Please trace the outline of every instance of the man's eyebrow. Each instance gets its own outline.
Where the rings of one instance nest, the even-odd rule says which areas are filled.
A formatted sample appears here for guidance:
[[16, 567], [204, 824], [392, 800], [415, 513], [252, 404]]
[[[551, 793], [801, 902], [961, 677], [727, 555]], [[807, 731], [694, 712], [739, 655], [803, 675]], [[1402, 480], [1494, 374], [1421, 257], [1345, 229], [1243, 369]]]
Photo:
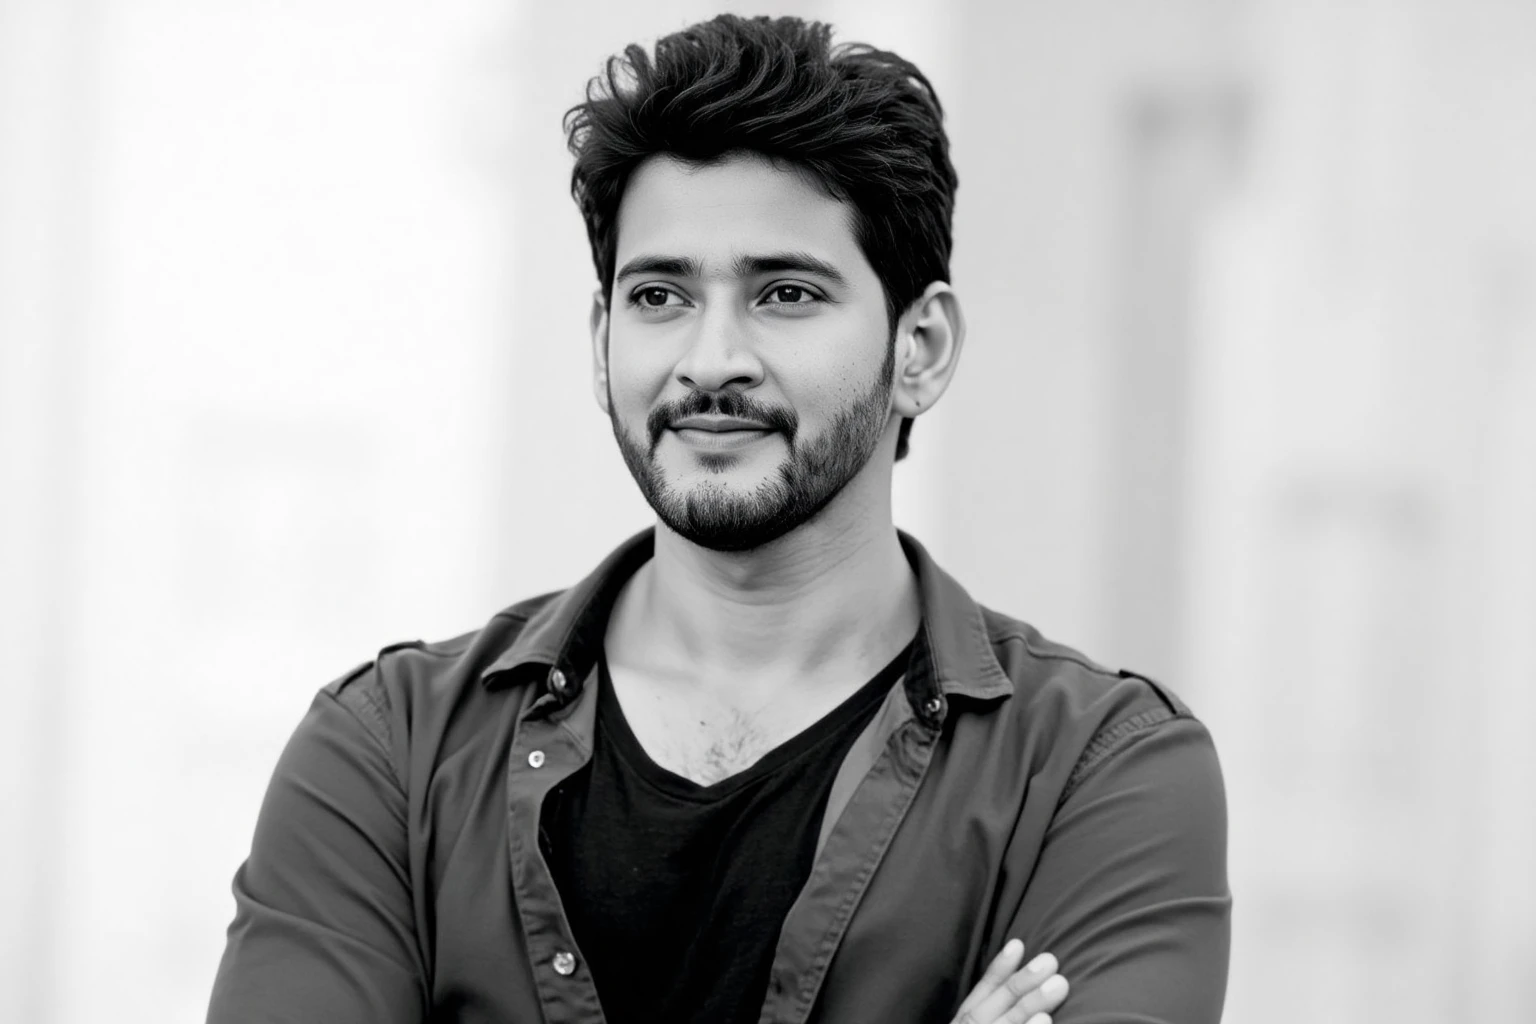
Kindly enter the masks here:
[[768, 254], [739, 256], [734, 262], [733, 269], [738, 277], [773, 272], [797, 272], [819, 276], [845, 288], [848, 283], [843, 274], [831, 263], [804, 252], [777, 252]]
[[[848, 283], [844, 275], [829, 262], [805, 252], [786, 251], [738, 256], [732, 263], [732, 273], [739, 277], [779, 272], [803, 273], [821, 277], [839, 286], [846, 287]], [[703, 272], [701, 263], [692, 257], [642, 254], [626, 262], [615, 274], [615, 282], [637, 275], [651, 273], [690, 278], [701, 277]]]
[[689, 257], [653, 255], [640, 255], [626, 262], [615, 275], [614, 281], [621, 280], [633, 275], [648, 273], [658, 273], [681, 277], [699, 277], [701, 272], [701, 267], [698, 261]]

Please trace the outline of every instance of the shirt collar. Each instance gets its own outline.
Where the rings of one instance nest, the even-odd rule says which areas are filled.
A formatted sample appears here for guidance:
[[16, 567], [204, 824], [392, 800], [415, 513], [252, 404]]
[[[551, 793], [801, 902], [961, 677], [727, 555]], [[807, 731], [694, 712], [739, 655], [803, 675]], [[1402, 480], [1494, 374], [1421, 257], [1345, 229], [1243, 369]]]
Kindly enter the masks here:
[[[521, 679], [539, 679], [559, 704], [573, 700], [596, 660], [614, 600], [626, 581], [654, 553], [654, 526], [634, 535], [613, 551], [583, 580], [545, 602], [529, 619], [513, 643], [480, 676], [482, 684], [493, 687]], [[942, 722], [950, 697], [988, 699], [1010, 696], [1014, 687], [994, 653], [982, 610], [954, 578], [938, 566], [920, 543], [899, 529], [898, 538], [919, 582], [922, 625], [904, 683], [916, 717], [934, 726]]]

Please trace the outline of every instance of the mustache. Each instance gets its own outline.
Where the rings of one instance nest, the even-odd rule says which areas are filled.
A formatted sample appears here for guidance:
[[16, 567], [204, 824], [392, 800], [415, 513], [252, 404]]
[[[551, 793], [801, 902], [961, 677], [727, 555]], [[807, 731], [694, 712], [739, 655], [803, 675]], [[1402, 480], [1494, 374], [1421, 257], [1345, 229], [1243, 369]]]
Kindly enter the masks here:
[[661, 403], [647, 416], [647, 428], [652, 449], [657, 445], [664, 431], [675, 421], [684, 417], [702, 415], [718, 415], [756, 421], [771, 429], [781, 431], [791, 443], [798, 428], [798, 418], [792, 410], [765, 404], [739, 391], [710, 392], [692, 391], [685, 398]]

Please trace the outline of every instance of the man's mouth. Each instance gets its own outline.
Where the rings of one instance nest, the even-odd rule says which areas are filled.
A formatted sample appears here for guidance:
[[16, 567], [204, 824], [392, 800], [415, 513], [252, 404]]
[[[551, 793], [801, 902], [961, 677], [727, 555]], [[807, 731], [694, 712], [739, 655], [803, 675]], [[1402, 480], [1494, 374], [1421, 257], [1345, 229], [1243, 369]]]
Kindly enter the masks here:
[[760, 422], [728, 417], [709, 417], [700, 416], [683, 418], [672, 423], [668, 429], [686, 445], [698, 449], [718, 452], [740, 449], [757, 443], [777, 431]]
[[679, 419], [670, 424], [670, 429], [680, 432], [691, 431], [714, 433], [753, 432], [770, 432], [772, 428], [761, 422], [734, 417], [716, 416], [692, 416]]

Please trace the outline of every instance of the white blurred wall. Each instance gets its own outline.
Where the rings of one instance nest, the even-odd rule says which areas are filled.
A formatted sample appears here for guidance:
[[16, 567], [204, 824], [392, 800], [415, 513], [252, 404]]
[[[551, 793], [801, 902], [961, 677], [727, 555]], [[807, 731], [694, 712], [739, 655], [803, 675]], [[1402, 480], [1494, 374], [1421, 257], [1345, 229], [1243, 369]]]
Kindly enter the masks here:
[[[929, 72], [948, 108], [959, 173], [955, 282], [967, 304], [971, 333], [955, 388], [918, 426], [897, 483], [897, 517], [982, 599], [1111, 664], [1133, 666], [1172, 683], [1212, 727], [1227, 775], [1236, 912], [1228, 1021], [1536, 1019], [1536, 763], [1522, 734], [1536, 705], [1536, 132], [1536, 6], [1516, 0], [953, 3], [785, 4], [912, 58]], [[228, 891], [275, 757], [317, 688], [391, 641], [463, 632], [519, 597], [567, 584], [648, 518], [589, 393], [586, 318], [593, 280], [558, 120], [604, 55], [724, 8], [708, 3], [247, 2], [0, 0], [0, 644], [9, 654], [0, 742], [0, 1021], [200, 1021], [233, 903]]]

